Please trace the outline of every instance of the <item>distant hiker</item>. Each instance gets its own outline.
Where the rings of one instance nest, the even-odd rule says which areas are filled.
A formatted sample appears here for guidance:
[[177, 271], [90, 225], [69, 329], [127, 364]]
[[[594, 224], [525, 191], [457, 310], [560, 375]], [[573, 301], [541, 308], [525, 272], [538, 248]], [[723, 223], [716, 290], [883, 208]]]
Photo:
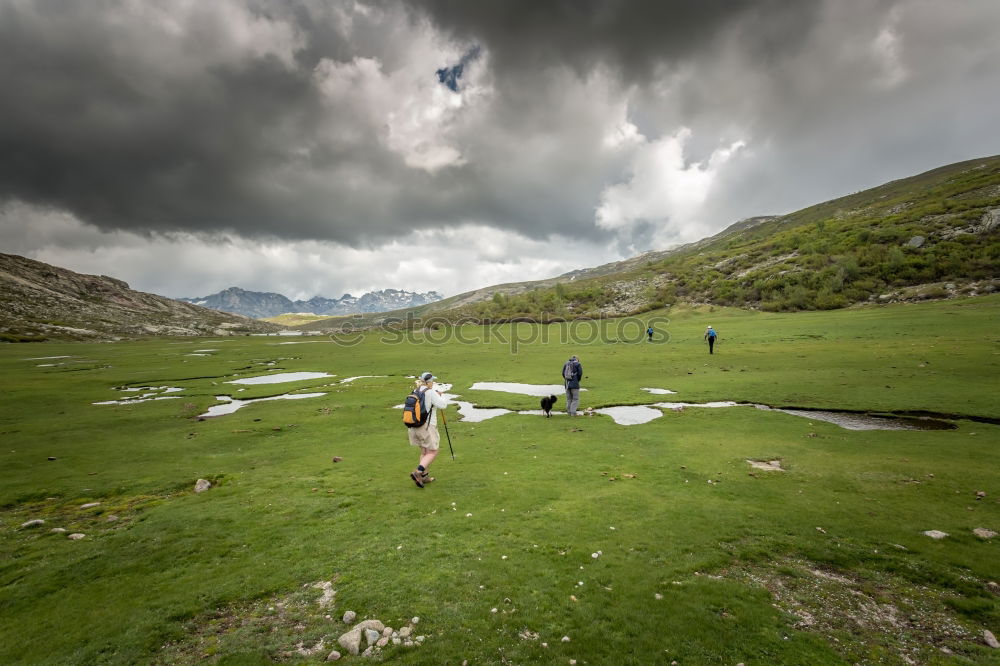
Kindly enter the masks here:
[[652, 326], [651, 325], [647, 328], [646, 332], [648, 337], [648, 341], [652, 342], [653, 338], [654, 330]]
[[566, 391], [567, 413], [571, 416], [577, 416], [576, 412], [579, 402], [580, 381], [583, 376], [582, 366], [578, 359], [574, 354], [564, 365], [562, 372]]
[[433, 408], [444, 409], [449, 403], [435, 388], [435, 378], [431, 372], [423, 372], [416, 382], [416, 386], [404, 405], [404, 422], [408, 427], [407, 431], [410, 445], [419, 447], [420, 455], [417, 467], [409, 476], [418, 487], [422, 488], [436, 479], [429, 475], [428, 468], [439, 453], [440, 436], [437, 427], [437, 411]]
[[709, 353], [713, 354], [714, 345], [718, 336], [717, 333], [712, 326], [708, 326], [704, 335], [703, 339], [708, 341], [709, 349]]

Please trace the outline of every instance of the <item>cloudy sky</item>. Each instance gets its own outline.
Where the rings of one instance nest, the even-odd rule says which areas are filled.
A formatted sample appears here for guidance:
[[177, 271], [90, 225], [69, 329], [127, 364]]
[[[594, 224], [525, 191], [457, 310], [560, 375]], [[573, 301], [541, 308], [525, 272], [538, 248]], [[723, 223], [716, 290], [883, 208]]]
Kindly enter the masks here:
[[654, 0], [354, 1], [315, 0], [0, 0], [0, 249], [84, 272], [114, 275], [143, 290], [171, 296], [202, 296], [233, 285], [296, 297], [333, 296], [390, 287], [452, 294], [495, 283], [546, 277], [705, 237], [744, 217], [786, 212], [956, 161], [1000, 153], [1000, 3], [995, 0]]

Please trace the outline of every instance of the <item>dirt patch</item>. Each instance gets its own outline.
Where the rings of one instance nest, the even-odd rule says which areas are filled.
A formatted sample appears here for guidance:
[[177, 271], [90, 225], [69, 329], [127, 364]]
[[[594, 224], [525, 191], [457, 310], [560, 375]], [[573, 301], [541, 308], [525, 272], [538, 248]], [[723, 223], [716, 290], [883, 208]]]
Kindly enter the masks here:
[[249, 649], [270, 654], [273, 660], [280, 661], [325, 654], [324, 645], [330, 650], [334, 649], [337, 637], [345, 627], [334, 614], [331, 591], [336, 581], [335, 577], [329, 581], [304, 584], [293, 592], [221, 607], [192, 619], [184, 623], [184, 639], [164, 645], [155, 659], [155, 664], [190, 664]]
[[767, 471], [787, 471], [781, 467], [781, 460], [777, 459], [768, 461], [750, 460], [745, 461], [750, 464], [750, 466], [756, 469]]
[[773, 597], [775, 607], [792, 616], [795, 629], [821, 634], [846, 661], [859, 664], [880, 663], [921, 664], [931, 662], [948, 654], [973, 656], [981, 630], [955, 615], [948, 602], [960, 600], [960, 595], [955, 592], [916, 584], [901, 577], [884, 572], [835, 571], [812, 562], [787, 558], [760, 565], [746, 565], [722, 571], [724, 577], [767, 589]]

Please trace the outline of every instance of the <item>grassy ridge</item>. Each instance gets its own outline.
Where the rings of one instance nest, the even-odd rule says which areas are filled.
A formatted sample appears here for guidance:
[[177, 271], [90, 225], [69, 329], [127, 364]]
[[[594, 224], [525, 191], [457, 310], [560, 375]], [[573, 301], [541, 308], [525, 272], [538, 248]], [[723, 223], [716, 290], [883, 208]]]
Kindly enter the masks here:
[[[1000, 155], [954, 164], [816, 205], [784, 216], [754, 218], [737, 223], [717, 235], [670, 251], [648, 253], [645, 261], [632, 260], [531, 283], [515, 283], [476, 290], [417, 308], [350, 319], [352, 325], [364, 326], [385, 318], [484, 322], [592, 318], [636, 314], [675, 304], [708, 303], [773, 311], [829, 310], [872, 300], [910, 301], [987, 293], [1000, 290], [1000, 228], [995, 221], [1000, 214]], [[304, 330], [331, 330], [344, 325], [344, 320], [303, 324]]]
[[[508, 415], [477, 424], [460, 422], [450, 409], [449, 427], [459, 457], [434, 463], [439, 482], [420, 492], [406, 477], [415, 460], [395, 410], [412, 381], [404, 377], [429, 368], [476, 404], [535, 409], [536, 398], [467, 390], [474, 381], [557, 383], [560, 364], [571, 352], [581, 355], [586, 374], [583, 407], [658, 402], [641, 387], [672, 388], [680, 401], [731, 400], [809, 407], [931, 411], [999, 418], [996, 396], [1000, 340], [990, 326], [1000, 311], [1000, 297], [985, 298], [793, 315], [701, 308], [670, 312], [654, 343], [629, 344], [630, 323], [608, 319], [589, 345], [561, 341], [562, 328], [514, 327], [464, 327], [465, 345], [446, 329], [402, 342], [398, 333], [371, 331], [352, 348], [310, 339], [291, 346], [260, 338], [0, 347], [6, 398], [0, 410], [0, 614], [0, 662], [53, 663], [321, 660], [345, 627], [337, 620], [347, 608], [397, 627], [418, 615], [424, 646], [387, 648], [386, 656], [402, 663], [671, 663], [857, 663], [948, 662], [942, 646], [975, 663], [996, 663], [978, 636], [1000, 625], [1000, 605], [986, 583], [1000, 578], [996, 542], [971, 535], [976, 526], [1000, 531], [1000, 488], [996, 488], [1000, 427], [962, 420], [952, 432], [857, 431], [750, 407], [675, 411], [644, 425], [623, 427], [602, 416], [570, 420]], [[223, 392], [246, 399], [291, 391], [327, 391], [325, 398], [258, 403], [216, 420], [192, 420]], [[332, 372], [338, 378], [240, 388], [223, 383], [231, 374], [262, 374], [274, 368]], [[182, 386], [182, 398], [114, 407], [89, 403], [123, 396], [111, 386]], [[332, 579], [338, 595], [332, 610], [318, 608], [318, 591], [302, 585]], [[699, 337], [709, 322], [723, 335], [716, 354], [709, 357]], [[787, 472], [753, 472], [747, 459], [780, 459]], [[325, 650], [311, 657], [286, 654], [326, 637]], [[26, 356], [73, 355], [73, 365], [36, 367], [68, 359], [26, 361]], [[47, 532], [53, 526], [88, 534], [81, 542]], [[190, 490], [199, 476], [219, 486], [197, 496]], [[938, 543], [920, 533], [931, 528], [952, 535]], [[18, 529], [32, 517], [47, 520], [43, 528]], [[185, 357], [195, 348], [217, 348], [209, 357]], [[337, 379], [359, 375], [391, 375], [338, 384]]]

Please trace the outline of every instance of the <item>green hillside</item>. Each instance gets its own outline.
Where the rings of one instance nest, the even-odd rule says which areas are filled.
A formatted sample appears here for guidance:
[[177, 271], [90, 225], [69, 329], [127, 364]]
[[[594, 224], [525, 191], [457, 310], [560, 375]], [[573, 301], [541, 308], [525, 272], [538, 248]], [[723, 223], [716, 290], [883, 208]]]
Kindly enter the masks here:
[[648, 253], [636, 258], [543, 281], [502, 285], [476, 290], [417, 308], [350, 319], [312, 323], [302, 328], [319, 330], [350, 321], [351, 326], [370, 325], [386, 319], [433, 319], [484, 322], [612, 317], [639, 313], [679, 303], [705, 303], [774, 311], [827, 310], [859, 303], [909, 301], [991, 293], [1000, 287], [1000, 155], [955, 164], [803, 209], [785, 216], [758, 217], [738, 222], [715, 236], [673, 250]]

